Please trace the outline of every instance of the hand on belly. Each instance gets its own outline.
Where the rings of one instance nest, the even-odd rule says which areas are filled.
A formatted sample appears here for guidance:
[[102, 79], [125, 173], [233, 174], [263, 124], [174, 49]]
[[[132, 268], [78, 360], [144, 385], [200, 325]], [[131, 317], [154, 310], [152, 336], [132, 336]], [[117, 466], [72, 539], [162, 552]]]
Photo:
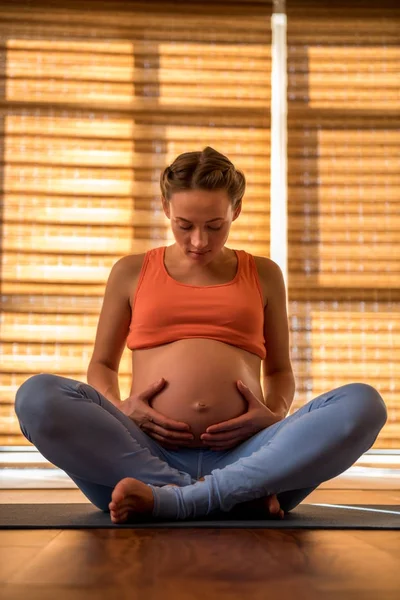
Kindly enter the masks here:
[[[263, 395], [260, 383], [260, 358], [232, 345], [209, 339], [198, 338], [180, 340], [158, 347], [133, 352], [132, 371], [134, 375], [131, 391], [140, 392], [162, 377], [166, 382], [165, 387], [151, 399], [150, 406], [160, 414], [176, 422], [189, 424], [191, 433], [195, 436], [193, 440], [183, 441], [186, 447], [205, 447], [200, 437], [210, 426], [236, 418], [249, 411], [248, 402], [239, 391], [236, 382], [240, 379], [262, 400]], [[164, 427], [158, 434], [165, 438]]]
[[151, 407], [158, 412], [174, 420], [188, 424], [191, 432], [194, 436], [193, 440], [185, 441], [184, 447], [205, 447], [200, 437], [204, 433], [209, 426], [229, 420], [244, 414], [248, 409], [248, 404], [238, 391], [234, 391], [228, 394], [225, 388], [225, 393], [219, 394], [215, 394], [215, 390], [211, 389], [207, 395], [203, 394], [201, 398], [194, 398], [192, 397], [188, 399], [184, 389], [178, 394], [168, 387], [164, 392], [164, 390], [151, 401]]

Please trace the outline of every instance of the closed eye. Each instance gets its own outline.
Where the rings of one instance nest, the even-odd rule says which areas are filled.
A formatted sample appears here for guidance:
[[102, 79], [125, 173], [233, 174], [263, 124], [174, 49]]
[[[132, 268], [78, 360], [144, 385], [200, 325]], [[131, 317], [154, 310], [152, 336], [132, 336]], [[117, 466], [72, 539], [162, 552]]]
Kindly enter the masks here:
[[[217, 231], [221, 229], [222, 227], [215, 228], [208, 226], [208, 229], [213, 231]], [[192, 226], [186, 227], [179, 226], [180, 229], [184, 230], [188, 230], [192, 229]]]

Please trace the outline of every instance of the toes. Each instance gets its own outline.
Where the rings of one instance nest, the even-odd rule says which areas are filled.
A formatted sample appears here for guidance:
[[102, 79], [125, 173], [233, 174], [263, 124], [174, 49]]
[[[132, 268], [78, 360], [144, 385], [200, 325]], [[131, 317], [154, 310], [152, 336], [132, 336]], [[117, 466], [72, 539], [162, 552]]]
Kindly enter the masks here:
[[122, 523], [126, 521], [128, 517], [128, 511], [124, 511], [114, 512], [114, 510], [111, 514], [111, 518], [112, 522], [117, 523]]
[[127, 508], [131, 505], [131, 501], [129, 497], [128, 497], [118, 502], [114, 502], [115, 507], [117, 510], [121, 510]]
[[268, 497], [268, 503], [269, 509], [272, 514], [278, 514], [280, 510], [280, 505], [276, 495], [273, 495]]
[[109, 504], [109, 509], [112, 510], [116, 511], [120, 511], [129, 507], [131, 503], [129, 497], [126, 497], [118, 501], [112, 500]]
[[128, 517], [128, 513], [126, 510], [119, 515], [119, 522], [122, 523], [126, 521]]
[[112, 501], [118, 504], [122, 501], [123, 501], [126, 496], [126, 492], [123, 485], [122, 487], [120, 484], [121, 483], [120, 481], [114, 489], [111, 496]]
[[128, 490], [127, 486], [131, 486], [131, 482], [129, 478], [125, 478], [120, 480], [114, 488], [111, 497], [112, 501], [118, 504], [125, 499], [126, 496], [128, 492]]
[[123, 501], [124, 497], [124, 495], [118, 490], [114, 490], [112, 493], [111, 497], [111, 501], [110, 504], [117, 506]]
[[273, 496], [268, 496], [267, 502], [268, 510], [271, 516], [281, 519], [284, 519], [284, 511], [281, 509], [279, 501], [276, 495], [271, 495]]

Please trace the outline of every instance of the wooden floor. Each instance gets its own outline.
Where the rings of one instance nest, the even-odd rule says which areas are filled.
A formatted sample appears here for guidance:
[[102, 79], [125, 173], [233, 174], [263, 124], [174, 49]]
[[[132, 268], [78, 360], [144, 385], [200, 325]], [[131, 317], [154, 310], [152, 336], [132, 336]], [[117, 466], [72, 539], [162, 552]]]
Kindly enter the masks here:
[[[67, 600], [286, 600], [331, 600], [398, 600], [400, 596], [400, 531], [250, 529], [185, 529], [114, 530], [0, 530], [0, 596], [2, 600]], [[400, 504], [400, 491], [398, 484], [391, 489], [317, 489], [303, 503], [323, 502], [364, 504]], [[79, 489], [4, 490], [0, 491], [0, 504], [15, 502], [88, 502]]]

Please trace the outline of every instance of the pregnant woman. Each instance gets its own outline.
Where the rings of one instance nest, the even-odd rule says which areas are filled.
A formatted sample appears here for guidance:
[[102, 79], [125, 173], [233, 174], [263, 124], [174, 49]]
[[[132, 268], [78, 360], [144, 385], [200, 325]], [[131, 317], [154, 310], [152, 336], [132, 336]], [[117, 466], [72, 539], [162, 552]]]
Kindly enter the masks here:
[[[270, 259], [225, 247], [232, 222], [239, 217], [246, 180], [227, 157], [207, 146], [202, 152], [191, 152], [180, 155], [161, 175], [162, 204], [170, 221], [176, 244], [155, 248], [143, 254], [126, 256], [115, 263], [108, 279], [86, 383], [52, 374], [40, 374], [29, 378], [17, 391], [15, 409], [23, 435], [53, 464], [64, 470], [94, 505], [110, 514], [113, 523], [122, 523], [140, 513], [163, 519], [193, 519], [216, 513], [252, 507], [279, 518], [299, 504], [316, 487], [346, 470], [372, 446], [387, 419], [386, 407], [379, 393], [368, 384], [350, 383], [320, 395], [289, 416], [295, 388], [289, 350], [289, 335], [285, 287], [280, 267]], [[132, 384], [129, 397], [121, 401], [118, 382], [118, 370], [125, 343], [132, 351]]]

